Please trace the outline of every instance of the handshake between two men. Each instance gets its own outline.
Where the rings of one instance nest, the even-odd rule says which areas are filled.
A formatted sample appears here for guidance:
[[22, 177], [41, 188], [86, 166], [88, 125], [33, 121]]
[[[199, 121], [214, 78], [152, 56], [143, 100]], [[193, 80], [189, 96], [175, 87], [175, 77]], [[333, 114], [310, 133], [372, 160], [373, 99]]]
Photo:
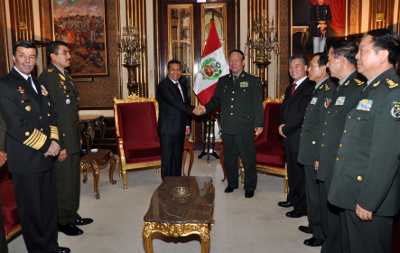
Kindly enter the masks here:
[[203, 105], [199, 105], [197, 106], [196, 106], [193, 112], [196, 116], [200, 116], [204, 114], [205, 112], [206, 114], [206, 110], [204, 106]]

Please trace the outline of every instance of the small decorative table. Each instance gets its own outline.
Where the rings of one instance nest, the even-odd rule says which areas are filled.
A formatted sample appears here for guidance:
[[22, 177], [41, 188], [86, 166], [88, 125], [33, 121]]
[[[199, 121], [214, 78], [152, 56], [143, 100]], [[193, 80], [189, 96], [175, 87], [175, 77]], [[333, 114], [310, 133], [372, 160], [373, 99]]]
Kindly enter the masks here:
[[211, 177], [203, 177], [184, 176], [180, 177], [165, 177], [161, 185], [153, 193], [149, 209], [144, 217], [143, 242], [146, 253], [153, 253], [152, 238], [152, 233], [161, 233], [166, 236], [181, 237], [185, 237], [192, 234], [199, 234], [201, 241], [201, 253], [208, 253], [210, 249], [210, 226], [214, 224], [213, 216], [214, 208], [215, 190]]
[[83, 172], [84, 178], [82, 183], [87, 183], [87, 169], [92, 167], [94, 179], [94, 191], [96, 199], [100, 199], [99, 188], [99, 166], [106, 164], [109, 160], [110, 162], [109, 176], [109, 180], [114, 186], [117, 181], [113, 179], [113, 175], [116, 163], [116, 160], [111, 150], [109, 149], [100, 149], [96, 152], [89, 151], [89, 152], [83, 156], [80, 160], [80, 167]]

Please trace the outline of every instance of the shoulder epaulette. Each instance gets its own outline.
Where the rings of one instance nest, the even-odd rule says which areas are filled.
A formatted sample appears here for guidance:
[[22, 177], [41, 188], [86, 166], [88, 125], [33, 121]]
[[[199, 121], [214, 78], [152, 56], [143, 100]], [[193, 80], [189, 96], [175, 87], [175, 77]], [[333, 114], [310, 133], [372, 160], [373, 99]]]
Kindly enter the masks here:
[[354, 81], [357, 82], [357, 85], [361, 85], [365, 83], [364, 82], [356, 78], [354, 78]]
[[389, 89], [390, 89], [394, 88], [398, 86], [398, 83], [395, 83], [392, 79], [388, 78], [387, 77], [386, 81], [389, 85]]
[[327, 84], [325, 84], [325, 91], [329, 91], [330, 89], [329, 85]]
[[48, 68], [47, 71], [51, 73], [53, 70], [54, 69]]
[[228, 76], [228, 74], [225, 74], [225, 75], [218, 77], [221, 78]]
[[258, 76], [252, 73], [250, 73], [248, 74], [258, 78]]

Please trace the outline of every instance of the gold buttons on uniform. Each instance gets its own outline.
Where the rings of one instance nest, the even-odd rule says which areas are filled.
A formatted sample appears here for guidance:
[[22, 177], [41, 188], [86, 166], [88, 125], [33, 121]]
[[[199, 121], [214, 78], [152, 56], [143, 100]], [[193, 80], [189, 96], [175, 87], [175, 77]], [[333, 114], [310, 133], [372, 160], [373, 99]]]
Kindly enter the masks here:
[[39, 130], [43, 132], [43, 128], [42, 128]]
[[234, 99], [235, 98], [230, 99], [233, 101]]
[[322, 132], [322, 136], [325, 136], [324, 132], [323, 134]]
[[40, 116], [39, 119], [42, 119], [42, 116]]
[[341, 149], [342, 145], [342, 144], [340, 144], [339, 146]]
[[233, 113], [230, 114], [233, 115]]
[[327, 125], [326, 121], [324, 124]]
[[324, 147], [324, 144], [321, 144], [321, 147]]
[[300, 126], [303, 127], [303, 125]]
[[242, 90], [245, 92], [247, 90]]
[[362, 177], [360, 176], [358, 176], [357, 179], [358, 181], [362, 181]]
[[336, 161], [339, 161], [339, 158], [337, 156]]
[[357, 120], [360, 120], [360, 117], [358, 117]]
[[49, 107], [51, 105], [49, 101], [48, 103]]
[[337, 114], [337, 111], [336, 112]]
[[315, 145], [315, 141], [312, 141], [312, 144]]
[[329, 114], [330, 112], [331, 111], [326, 112]]
[[300, 133], [300, 136], [302, 136], [302, 133]]
[[247, 118], [250, 118], [248, 115]]
[[65, 134], [62, 135], [65, 136]]
[[231, 108], [233, 108], [233, 105], [231, 105]]
[[29, 132], [25, 132], [25, 136], [29, 136], [31, 134]]
[[65, 96], [68, 97], [69, 97], [69, 95]]
[[50, 114], [47, 115], [50, 117]]
[[348, 116], [348, 119], [351, 119], [351, 116]]
[[235, 92], [236, 91], [232, 91], [233, 95]]
[[343, 133], [346, 133], [347, 131], [345, 129]]
[[31, 107], [29, 106], [27, 106], [25, 107], [26, 111], [31, 111]]

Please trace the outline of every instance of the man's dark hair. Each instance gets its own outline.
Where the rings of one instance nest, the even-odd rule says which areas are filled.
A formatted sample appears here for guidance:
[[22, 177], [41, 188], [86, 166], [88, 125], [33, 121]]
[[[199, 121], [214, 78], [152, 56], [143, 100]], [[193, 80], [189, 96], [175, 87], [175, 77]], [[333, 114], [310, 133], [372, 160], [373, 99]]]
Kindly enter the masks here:
[[36, 46], [36, 45], [31, 42], [27, 41], [19, 41], [14, 45], [13, 50], [13, 55], [15, 56], [16, 51], [18, 47], [31, 48], [35, 48], [36, 50], [36, 58], [38, 55], [38, 50]]
[[242, 61], [245, 60], [245, 56], [243, 52], [242, 51], [237, 49], [233, 49], [232, 52], [231, 50], [228, 56], [228, 59], [230, 57], [231, 53], [236, 52], [240, 53], [242, 56]]
[[170, 64], [180, 64], [178, 65], [182, 66], [181, 62], [177, 60], [170, 60], [168, 63], [167, 67], [168, 71], [170, 67]]
[[53, 53], [58, 56], [59, 46], [62, 45], [67, 47], [67, 43], [60, 41], [53, 41], [48, 45], [46, 51], [46, 55], [49, 63], [50, 61], [51, 63], [51, 54]]
[[366, 33], [366, 35], [368, 35], [372, 36], [373, 49], [374, 48], [376, 53], [381, 50], [387, 50], [389, 53], [388, 60], [390, 64], [394, 65], [399, 61], [400, 57], [400, 38], [395, 32], [388, 29], [376, 29], [378, 30], [373, 30]]
[[292, 56], [289, 59], [289, 64], [290, 66], [291, 61], [296, 59], [300, 59], [303, 63], [304, 65], [308, 65], [308, 61], [305, 56], [304, 56], [300, 54], [296, 54]]
[[313, 57], [318, 56], [319, 56], [318, 65], [318, 66], [322, 66], [326, 65], [328, 61], [328, 57], [326, 53], [317, 53], [313, 55]]
[[355, 42], [344, 40], [340, 40], [342, 41], [336, 41], [332, 44], [330, 48], [333, 48], [332, 53], [336, 59], [341, 56], [343, 56], [347, 59], [350, 64], [355, 65], [357, 64], [357, 61], [355, 57], [358, 52], [358, 47]]

